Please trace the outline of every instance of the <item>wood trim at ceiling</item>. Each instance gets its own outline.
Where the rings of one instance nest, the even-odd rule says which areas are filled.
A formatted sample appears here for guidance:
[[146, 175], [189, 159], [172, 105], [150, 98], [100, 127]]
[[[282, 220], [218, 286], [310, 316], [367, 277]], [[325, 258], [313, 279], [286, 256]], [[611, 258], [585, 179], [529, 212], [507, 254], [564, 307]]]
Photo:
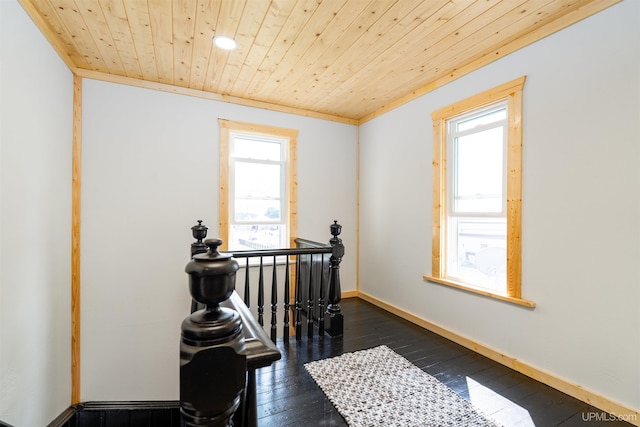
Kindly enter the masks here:
[[258, 108], [331, 121], [354, 125], [358, 125], [358, 120], [290, 107], [254, 100], [230, 96], [161, 83], [152, 82], [139, 79], [120, 76], [83, 69], [77, 69], [75, 74], [83, 77], [113, 83], [122, 84], [137, 87], [190, 96]]

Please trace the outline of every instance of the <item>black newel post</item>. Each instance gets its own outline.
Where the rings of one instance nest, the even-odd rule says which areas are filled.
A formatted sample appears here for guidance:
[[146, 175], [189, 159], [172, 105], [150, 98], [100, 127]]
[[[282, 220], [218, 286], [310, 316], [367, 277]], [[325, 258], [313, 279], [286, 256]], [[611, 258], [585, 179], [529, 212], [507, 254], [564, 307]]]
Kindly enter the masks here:
[[202, 241], [206, 238], [207, 234], [208, 227], [202, 224], [202, 220], [197, 220], [198, 224], [192, 227], [191, 228], [193, 237], [197, 240], [191, 244], [191, 257], [199, 253], [204, 253], [208, 251], [206, 244]]
[[231, 417], [239, 407], [245, 386], [247, 365], [241, 319], [238, 313], [230, 308], [220, 307], [220, 303], [230, 297], [235, 287], [235, 275], [238, 268], [237, 262], [229, 254], [219, 254], [218, 248], [222, 241], [218, 239], [207, 239], [205, 243], [209, 251], [194, 255], [192, 261], [187, 264], [186, 271], [189, 276], [189, 288], [193, 299], [205, 305], [204, 309], [196, 311], [183, 321], [180, 348], [180, 398], [182, 426], [232, 426]]
[[339, 303], [341, 299], [341, 288], [339, 270], [341, 261], [345, 251], [342, 241], [338, 236], [341, 232], [341, 225], [335, 221], [330, 227], [332, 237], [330, 243], [332, 250], [332, 254], [330, 258], [328, 302], [326, 312], [326, 321], [328, 325], [325, 331], [332, 336], [338, 336], [343, 334], [343, 317]]
[[[206, 253], [208, 250], [206, 244], [202, 241], [206, 238], [207, 234], [208, 227], [202, 224], [202, 220], [197, 220], [198, 224], [192, 227], [191, 228], [193, 237], [197, 240], [191, 244], [191, 259], [195, 255], [201, 253]], [[193, 313], [203, 306], [199, 307], [197, 302], [192, 298], [191, 304], [191, 308], [190, 312]]]

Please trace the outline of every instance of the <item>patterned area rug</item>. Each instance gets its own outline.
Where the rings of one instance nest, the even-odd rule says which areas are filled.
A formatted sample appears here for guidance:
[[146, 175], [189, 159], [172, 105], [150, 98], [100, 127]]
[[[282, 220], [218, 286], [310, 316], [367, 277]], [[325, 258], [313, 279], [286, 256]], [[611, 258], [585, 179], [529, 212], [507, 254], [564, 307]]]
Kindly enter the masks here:
[[480, 412], [471, 404], [432, 376], [426, 373], [386, 346], [380, 346], [371, 349], [348, 353], [332, 358], [306, 363], [305, 368], [351, 427], [395, 426], [408, 427], [444, 426], [451, 427], [497, 427], [498, 425]]

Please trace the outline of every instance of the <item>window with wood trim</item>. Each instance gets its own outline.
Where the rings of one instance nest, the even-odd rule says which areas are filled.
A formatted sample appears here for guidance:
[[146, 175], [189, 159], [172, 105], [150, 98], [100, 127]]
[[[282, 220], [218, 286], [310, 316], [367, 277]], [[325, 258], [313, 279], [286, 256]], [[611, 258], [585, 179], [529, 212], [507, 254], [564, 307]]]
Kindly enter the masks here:
[[220, 119], [220, 200], [219, 204], [220, 232], [224, 250], [270, 249], [292, 247], [297, 230], [297, 188], [296, 155], [297, 131], [289, 129], [238, 122]]
[[433, 112], [433, 209], [432, 232], [432, 274], [424, 279], [528, 306], [535, 305], [530, 301], [523, 300], [521, 292], [521, 204], [522, 182], [522, 94], [525, 76], [498, 87]]

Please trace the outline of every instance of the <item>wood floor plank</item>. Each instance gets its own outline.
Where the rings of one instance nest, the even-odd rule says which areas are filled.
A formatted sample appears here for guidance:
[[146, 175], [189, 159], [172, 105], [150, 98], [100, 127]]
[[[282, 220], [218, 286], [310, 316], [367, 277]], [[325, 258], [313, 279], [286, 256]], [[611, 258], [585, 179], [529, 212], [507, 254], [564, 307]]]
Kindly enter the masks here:
[[277, 344], [283, 358], [269, 367], [258, 370], [256, 375], [258, 412], [258, 423], [261, 427], [304, 426], [347, 426], [345, 422], [303, 367], [305, 363], [382, 345], [386, 345], [426, 372], [432, 375], [507, 427], [574, 427], [622, 427], [631, 425], [617, 420], [603, 420], [601, 411], [461, 346], [357, 298], [352, 298], [341, 301], [345, 321], [343, 337], [304, 338], [298, 343], [293, 337], [288, 344], [279, 340]]

